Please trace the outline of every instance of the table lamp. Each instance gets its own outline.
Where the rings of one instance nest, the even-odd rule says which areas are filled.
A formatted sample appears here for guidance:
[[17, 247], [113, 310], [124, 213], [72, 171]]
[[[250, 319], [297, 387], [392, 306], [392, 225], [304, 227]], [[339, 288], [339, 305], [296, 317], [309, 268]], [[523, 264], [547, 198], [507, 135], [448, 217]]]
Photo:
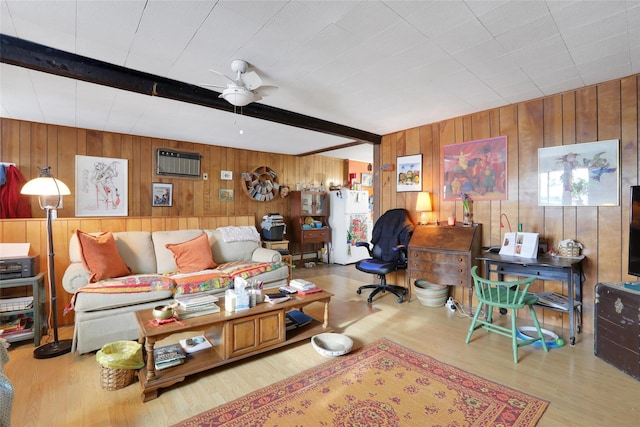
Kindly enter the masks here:
[[431, 196], [430, 192], [419, 192], [416, 205], [416, 211], [421, 213], [419, 224], [422, 225], [427, 225], [427, 212], [432, 211]]
[[38, 359], [52, 358], [70, 352], [72, 340], [58, 340], [58, 333], [56, 287], [53, 242], [52, 233], [52, 211], [59, 207], [63, 195], [69, 195], [71, 190], [62, 182], [54, 178], [52, 174], [49, 166], [40, 169], [40, 175], [36, 178], [29, 181], [22, 187], [21, 192], [22, 194], [39, 196], [39, 203], [41, 208], [46, 211], [46, 217], [48, 248], [48, 283], [50, 291], [50, 308], [53, 320], [54, 341], [40, 346], [34, 350], [34, 357]]

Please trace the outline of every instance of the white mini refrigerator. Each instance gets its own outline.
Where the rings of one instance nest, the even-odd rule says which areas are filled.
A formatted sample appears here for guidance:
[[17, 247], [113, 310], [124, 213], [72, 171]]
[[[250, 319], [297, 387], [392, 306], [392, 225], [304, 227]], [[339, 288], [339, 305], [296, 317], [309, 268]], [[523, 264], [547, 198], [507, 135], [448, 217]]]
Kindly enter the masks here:
[[330, 262], [344, 265], [353, 263], [370, 257], [366, 247], [356, 247], [355, 243], [360, 241], [369, 243], [371, 239], [372, 227], [372, 221], [369, 203], [369, 195], [367, 191], [344, 190], [330, 191], [330, 206], [329, 223], [332, 233], [330, 256]]

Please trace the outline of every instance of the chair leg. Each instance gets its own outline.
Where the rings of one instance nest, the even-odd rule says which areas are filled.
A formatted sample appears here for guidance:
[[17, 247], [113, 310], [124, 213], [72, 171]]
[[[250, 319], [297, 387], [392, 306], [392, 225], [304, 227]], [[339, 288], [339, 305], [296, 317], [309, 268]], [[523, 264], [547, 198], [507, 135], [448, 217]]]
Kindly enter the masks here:
[[511, 323], [511, 332], [512, 346], [514, 359], [514, 363], [518, 364], [518, 345], [516, 331], [517, 333], [516, 318], [516, 310], [512, 308]]
[[535, 327], [537, 331], [541, 341], [542, 346], [545, 352], [548, 352], [548, 349], [545, 338], [541, 330], [539, 322], [533, 306], [530, 305], [529, 308], [534, 324]]
[[469, 344], [472, 335], [476, 328], [475, 326], [478, 318], [482, 309], [482, 304], [478, 304], [477, 308], [467, 335], [465, 343]]

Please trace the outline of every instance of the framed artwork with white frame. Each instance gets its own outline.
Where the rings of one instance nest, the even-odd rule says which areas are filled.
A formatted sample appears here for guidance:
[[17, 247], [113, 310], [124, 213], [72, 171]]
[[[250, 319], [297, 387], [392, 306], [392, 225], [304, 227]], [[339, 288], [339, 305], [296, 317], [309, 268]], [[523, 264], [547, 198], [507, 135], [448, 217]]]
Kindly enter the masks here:
[[169, 183], [152, 183], [152, 207], [168, 207], [172, 206], [173, 188], [173, 184]]
[[397, 192], [401, 192], [422, 191], [422, 154], [418, 154], [416, 155], [397, 157], [397, 169], [396, 167], [397, 174], [396, 178], [397, 188]]
[[619, 206], [619, 198], [620, 170], [619, 163], [619, 139], [557, 146], [538, 149], [538, 196], [539, 206]]
[[128, 159], [123, 159], [76, 155], [76, 181], [75, 202], [76, 216], [128, 216]]

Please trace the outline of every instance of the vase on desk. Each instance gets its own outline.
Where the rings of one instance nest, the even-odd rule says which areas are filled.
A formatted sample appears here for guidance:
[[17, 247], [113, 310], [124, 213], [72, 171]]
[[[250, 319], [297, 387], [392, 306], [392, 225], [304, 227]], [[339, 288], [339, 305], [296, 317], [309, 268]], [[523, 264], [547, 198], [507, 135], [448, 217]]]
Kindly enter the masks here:
[[473, 205], [472, 202], [467, 201], [463, 201], [463, 226], [467, 227], [471, 227], [473, 224], [473, 214], [472, 209]]

